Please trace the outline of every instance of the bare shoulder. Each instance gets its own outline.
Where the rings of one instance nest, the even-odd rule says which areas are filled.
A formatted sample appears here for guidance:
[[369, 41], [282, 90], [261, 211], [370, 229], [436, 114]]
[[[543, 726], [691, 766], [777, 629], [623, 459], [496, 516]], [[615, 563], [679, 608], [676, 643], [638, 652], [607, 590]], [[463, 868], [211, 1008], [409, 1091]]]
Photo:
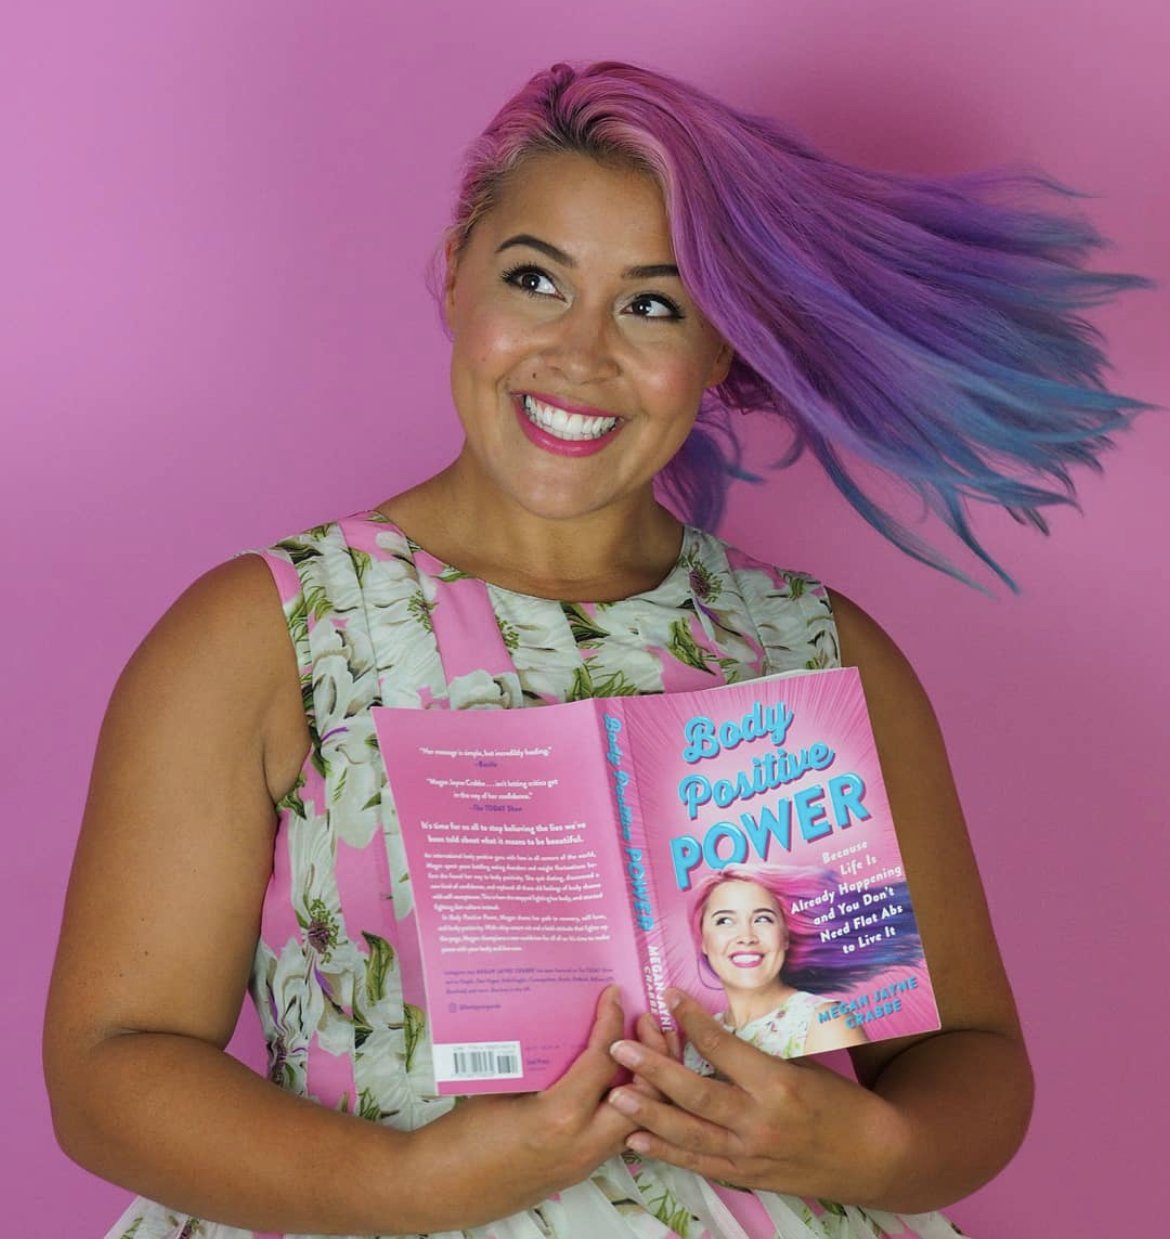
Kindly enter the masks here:
[[830, 589], [829, 596], [840, 643], [842, 664], [877, 671], [885, 670], [888, 674], [908, 674], [916, 680], [910, 664], [892, 638], [871, 615], [855, 602], [840, 592]]
[[307, 733], [300, 697], [296, 660], [272, 574], [259, 555], [244, 555], [217, 566], [196, 580], [173, 604], [144, 639], [119, 679], [103, 732], [110, 733], [145, 708], [159, 721], [160, 712], [182, 708], [185, 725], [203, 731], [210, 742], [255, 748], [272, 800], [278, 800], [294, 779], [307, 747]]
[[285, 649], [289, 643], [274, 582], [265, 562], [257, 555], [244, 555], [213, 568], [190, 585], [149, 632], [128, 665], [124, 678], [142, 675], [182, 676], [185, 671], [194, 671], [200, 663], [224, 660], [234, 673], [245, 675], [245, 686], [260, 689], [278, 676], [280, 667], [286, 666]]
[[897, 749], [912, 742], [932, 757], [935, 773], [944, 777], [937, 790], [941, 794], [954, 793], [941, 733], [933, 707], [912, 665], [891, 636], [859, 605], [836, 591], [829, 593], [837, 629], [842, 664], [859, 669], [884, 769], [888, 759], [899, 765]]

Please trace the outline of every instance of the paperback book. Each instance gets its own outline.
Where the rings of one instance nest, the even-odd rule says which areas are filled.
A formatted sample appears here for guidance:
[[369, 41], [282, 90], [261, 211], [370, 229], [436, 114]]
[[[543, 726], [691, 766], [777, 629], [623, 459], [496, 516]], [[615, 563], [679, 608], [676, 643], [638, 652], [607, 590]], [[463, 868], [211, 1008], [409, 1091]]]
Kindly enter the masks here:
[[[373, 708], [373, 715], [397, 813], [412, 887], [417, 942], [401, 955], [404, 998], [424, 1019], [435, 1093], [444, 1094], [539, 1090], [553, 1083], [583, 1049], [602, 987], [617, 983], [630, 1018], [648, 1009], [665, 1030], [674, 1026], [662, 992], [671, 985], [696, 997], [722, 1024], [768, 1052], [788, 1057], [936, 1029], [938, 1017], [858, 673], [844, 668], [785, 674], [694, 692], [586, 700], [531, 709], [475, 710]], [[688, 1046], [685, 1061], [700, 1072], [712, 1069]]]

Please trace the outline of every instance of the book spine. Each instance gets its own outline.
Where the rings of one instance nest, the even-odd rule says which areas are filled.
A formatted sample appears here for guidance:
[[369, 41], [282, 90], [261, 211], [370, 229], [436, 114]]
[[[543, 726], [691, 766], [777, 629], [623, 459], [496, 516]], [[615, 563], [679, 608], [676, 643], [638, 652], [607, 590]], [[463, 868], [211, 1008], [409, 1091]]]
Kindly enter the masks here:
[[661, 919], [642, 807], [638, 792], [636, 767], [622, 702], [617, 698], [598, 703], [604, 743], [604, 750], [619, 830], [623, 874], [630, 901], [635, 940], [648, 1009], [663, 1030], [673, 1030], [676, 1024], [666, 1003], [664, 993], [667, 980]]

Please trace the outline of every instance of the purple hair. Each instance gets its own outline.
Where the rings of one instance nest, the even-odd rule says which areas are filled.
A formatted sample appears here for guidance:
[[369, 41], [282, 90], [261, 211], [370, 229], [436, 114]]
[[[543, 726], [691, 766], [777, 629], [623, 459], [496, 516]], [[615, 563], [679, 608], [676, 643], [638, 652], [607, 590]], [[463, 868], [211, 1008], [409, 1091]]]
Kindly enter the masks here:
[[780, 466], [809, 448], [859, 514], [907, 553], [964, 580], [969, 579], [865, 492], [848, 462], [882, 469], [912, 488], [973, 553], [1014, 589], [1014, 583], [978, 541], [967, 518], [969, 501], [992, 503], [1046, 533], [1045, 506], [1076, 501], [1069, 467], [1090, 465], [1145, 403], [1108, 392], [1101, 334], [1078, 313], [1149, 281], [1137, 276], [1088, 272], [1084, 263], [1104, 239], [1085, 218], [1053, 210], [1043, 198], [1079, 196], [1038, 171], [993, 171], [942, 179], [870, 171], [832, 160], [770, 120], [745, 114], [670, 76], [615, 61], [576, 67], [561, 63], [535, 76], [505, 105], [470, 150], [447, 244], [456, 256], [516, 168], [531, 155], [568, 150], [639, 167], [654, 176], [662, 188], [680, 274], [698, 306], [736, 353], [728, 378], [706, 398], [690, 440], [662, 476], [666, 491], [694, 523], [713, 527], [722, 516], [729, 476], [745, 477], [730, 414], [761, 410], [785, 423], [792, 439]]
[[690, 912], [691, 930], [702, 962], [702, 918], [708, 898], [716, 888], [730, 881], [752, 882], [768, 891], [776, 900], [783, 917], [789, 941], [779, 977], [790, 987], [815, 993], [838, 992], [896, 966], [919, 966], [923, 960], [921, 940], [909, 904], [905, 883], [894, 884], [894, 894], [888, 905], [905, 909], [883, 923], [893, 927], [896, 933], [879, 944], [880, 948], [863, 959], [843, 956], [840, 941], [823, 941], [823, 926], [814, 920], [823, 909], [826, 891], [838, 892], [838, 876], [830, 869], [817, 867], [730, 864], [709, 874], [696, 885]]

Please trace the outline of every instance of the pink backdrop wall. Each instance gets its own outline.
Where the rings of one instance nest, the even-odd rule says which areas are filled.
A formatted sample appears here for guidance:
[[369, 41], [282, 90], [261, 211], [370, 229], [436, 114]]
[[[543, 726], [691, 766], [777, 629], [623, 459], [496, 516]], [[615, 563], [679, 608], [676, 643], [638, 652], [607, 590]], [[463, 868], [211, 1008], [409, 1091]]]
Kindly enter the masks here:
[[[557, 58], [627, 57], [680, 73], [742, 105], [787, 117], [839, 156], [911, 170], [951, 171], [1008, 159], [1034, 160], [1099, 196], [1091, 211], [1117, 242], [1110, 263], [1170, 280], [1170, 179], [1164, 139], [1170, 11], [1161, 0], [983, 0], [978, 5], [919, 0], [593, 0], [585, 6], [502, 0], [488, 4], [185, 0], [32, 4], [8, 3], [0, 37], [0, 408], [3, 461], [5, 711], [4, 923], [9, 979], [0, 1039], [8, 1069], [3, 1126], [4, 1232], [32, 1237], [102, 1235], [126, 1196], [69, 1164], [54, 1146], [38, 1068], [38, 1026], [66, 874], [101, 709], [119, 668], [153, 619], [195, 575], [238, 549], [375, 502], [446, 461], [458, 443], [445, 389], [445, 345], [420, 275], [445, 215], [457, 153], [500, 100], [533, 70]], [[856, 519], [803, 464], [759, 489], [739, 488], [724, 533], [753, 551], [815, 571], [862, 602], [896, 634], [920, 669], [941, 714], [1036, 1060], [1040, 1100], [1027, 1146], [1002, 1178], [952, 1212], [973, 1235], [1100, 1239], [1114, 1217], [1147, 1218], [1163, 1181], [1165, 1066], [1150, 1041], [1170, 1013], [1162, 980], [1168, 850], [1163, 799], [1170, 575], [1164, 571], [1170, 426], [1149, 414], [1083, 489], [1085, 518], [1060, 513], [1048, 541], [993, 522], [990, 539], [1018, 573], [1024, 596], [984, 597], [902, 559]], [[1122, 389], [1167, 406], [1167, 298], [1159, 291], [1104, 314]]]

